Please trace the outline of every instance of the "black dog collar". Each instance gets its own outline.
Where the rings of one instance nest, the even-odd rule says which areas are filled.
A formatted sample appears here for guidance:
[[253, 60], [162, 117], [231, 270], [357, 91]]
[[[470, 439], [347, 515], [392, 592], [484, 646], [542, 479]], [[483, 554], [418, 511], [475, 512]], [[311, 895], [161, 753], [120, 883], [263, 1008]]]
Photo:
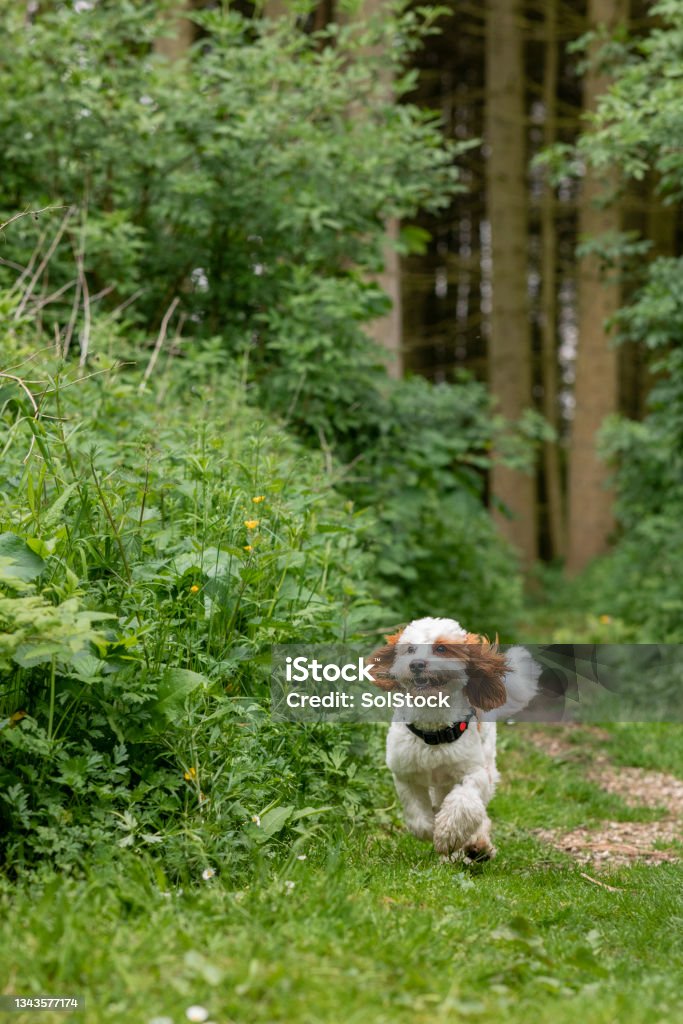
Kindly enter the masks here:
[[406, 723], [408, 729], [415, 735], [420, 738], [429, 745], [436, 745], [455, 742], [465, 733], [471, 720], [476, 717], [476, 712], [472, 710], [465, 719], [454, 723], [447, 727], [433, 731], [426, 731], [419, 728], [411, 723]]

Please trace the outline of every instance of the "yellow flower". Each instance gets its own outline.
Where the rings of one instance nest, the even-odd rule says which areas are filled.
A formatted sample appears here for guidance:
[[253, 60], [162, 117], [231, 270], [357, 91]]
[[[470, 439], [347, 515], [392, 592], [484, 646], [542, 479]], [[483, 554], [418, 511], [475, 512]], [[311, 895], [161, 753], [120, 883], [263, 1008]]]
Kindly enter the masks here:
[[255, 529], [259, 523], [259, 519], [253, 519], [251, 520], [246, 520], [244, 524], [248, 529]]
[[196, 777], [196, 771], [195, 767], [190, 767], [189, 770], [184, 773], [185, 780], [189, 781], [193, 781]]
[[246, 552], [250, 552], [253, 550], [253, 546], [248, 544], [246, 546], [245, 544], [243, 548]]
[[612, 622], [611, 616], [607, 614], [599, 615], [599, 622], [604, 625], [609, 624]]
[[265, 499], [265, 495], [259, 495], [252, 498], [252, 502], [257, 504], [261, 502]]
[[198, 585], [192, 585], [190, 588], [190, 593], [198, 593], [200, 589]]

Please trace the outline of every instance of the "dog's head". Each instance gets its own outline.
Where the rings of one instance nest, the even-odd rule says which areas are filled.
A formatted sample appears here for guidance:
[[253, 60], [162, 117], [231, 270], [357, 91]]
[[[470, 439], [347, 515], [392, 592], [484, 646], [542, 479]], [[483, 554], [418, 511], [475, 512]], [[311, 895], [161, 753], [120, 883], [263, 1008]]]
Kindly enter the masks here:
[[447, 619], [424, 618], [413, 622], [395, 634], [386, 638], [387, 642], [370, 657], [371, 673], [377, 686], [385, 690], [400, 689], [408, 692], [429, 694], [446, 689], [452, 692], [461, 691], [472, 707], [487, 712], [505, 703], [506, 697], [504, 678], [507, 667], [505, 657], [495, 644], [476, 634], [467, 633], [455, 620]]

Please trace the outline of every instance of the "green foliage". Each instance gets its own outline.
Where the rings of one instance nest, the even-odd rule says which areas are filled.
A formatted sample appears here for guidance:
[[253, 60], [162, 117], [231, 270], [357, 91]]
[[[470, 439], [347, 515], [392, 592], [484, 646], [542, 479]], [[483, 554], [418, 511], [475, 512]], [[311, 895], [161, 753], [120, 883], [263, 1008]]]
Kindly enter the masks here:
[[[640, 264], [640, 283], [631, 302], [617, 314], [616, 323], [622, 344], [638, 344], [648, 353], [653, 377], [644, 420], [639, 423], [615, 418], [603, 429], [603, 453], [614, 465], [617, 492], [616, 509], [620, 527], [614, 554], [591, 568], [582, 590], [587, 607], [621, 622], [632, 642], [675, 641], [683, 640], [683, 589], [679, 569], [683, 556], [683, 311], [682, 299], [683, 260], [661, 257]], [[680, 69], [683, 53], [682, 0], [662, 0], [651, 9], [659, 23], [646, 35], [631, 42], [610, 68], [614, 83], [601, 98], [593, 124], [580, 141], [575, 155], [597, 167], [619, 166], [625, 180], [649, 177], [657, 182], [662, 203], [674, 205], [683, 196], [683, 159], [680, 148], [671, 141], [681, 137], [683, 110], [683, 80]], [[611, 262], [638, 255], [638, 243], [623, 238], [612, 245]]]
[[[105, 365], [81, 382], [60, 363], [31, 360], [31, 388], [15, 373], [7, 376], [2, 416], [8, 435], [0, 488], [0, 766], [5, 857], [16, 868], [44, 855], [71, 867], [87, 848], [105, 849], [113, 842], [139, 850], [154, 847], [174, 877], [229, 856], [236, 870], [327, 827], [330, 813], [341, 808], [349, 823], [370, 813], [371, 775], [364, 770], [366, 756], [381, 758], [376, 731], [272, 724], [266, 710], [269, 644], [350, 639], [412, 614], [457, 610], [486, 629], [501, 629], [519, 595], [506, 551], [495, 540], [480, 498], [480, 468], [487, 463], [490, 433], [485, 392], [471, 383], [435, 388], [420, 380], [385, 386], [382, 429], [368, 434], [367, 457], [354, 468], [355, 479], [294, 442], [278, 427], [260, 419], [226, 364], [209, 346], [190, 361], [167, 362], [149, 390], [138, 374]], [[4, 328], [13, 351], [23, 348], [27, 324]]]
[[595, 166], [612, 166], [616, 161], [626, 176], [640, 181], [654, 170], [661, 176], [663, 192], [673, 198], [680, 198], [683, 185], [683, 156], [672, 140], [680, 138], [683, 127], [681, 100], [683, 89], [679, 68], [683, 55], [683, 31], [681, 27], [681, 0], [658, 0], [649, 12], [656, 25], [646, 35], [633, 41], [611, 70], [616, 81], [601, 98], [593, 130], [584, 137], [581, 148]]
[[359, 466], [342, 484], [345, 496], [359, 507], [378, 503], [377, 566], [372, 575], [395, 620], [436, 609], [459, 613], [480, 628], [508, 630], [520, 601], [512, 557], [491, 530], [481, 497], [494, 430], [483, 389], [471, 381], [433, 389], [419, 379], [389, 386], [381, 355], [364, 331], [364, 324], [387, 310], [387, 300], [370, 276], [382, 266], [387, 219], [401, 218], [400, 249], [406, 253], [425, 245], [424, 232], [409, 223], [418, 207], [434, 211], [445, 204], [458, 186], [455, 158], [466, 144], [445, 145], [437, 117], [403, 100], [415, 82], [404, 61], [431, 29], [437, 10], [409, 10], [308, 35], [286, 20], [277, 27], [216, 8], [192, 14], [202, 30], [201, 41], [180, 64], [171, 66], [154, 51], [153, 40], [168, 29], [159, 3], [100, 4], [79, 13], [67, 5], [50, 7], [31, 20], [11, 15], [1, 44], [0, 93], [9, 96], [0, 116], [5, 171], [0, 202], [10, 214], [28, 205], [68, 204], [46, 220], [19, 219], [5, 232], [4, 256], [22, 266], [45, 255], [63, 217], [64, 232], [48, 264], [49, 280], [16, 279], [16, 270], [0, 268], [14, 282], [12, 315], [37, 313], [65, 339], [76, 309], [70, 350], [76, 351], [85, 327], [79, 258], [91, 297], [111, 289], [92, 305], [88, 327], [90, 353], [138, 362], [148, 329], [154, 331], [173, 298], [180, 297], [177, 326], [187, 340], [174, 339], [194, 360], [245, 353], [250, 402], [278, 416], [309, 444], [328, 448], [339, 461]]
[[[192, 393], [187, 395], [184, 367], [165, 375], [165, 399], [141, 388], [139, 379], [106, 368], [77, 385], [62, 366], [33, 365], [31, 386], [40, 399], [40, 418], [34, 419], [31, 406], [6, 399], [2, 418], [10, 436], [0, 484], [0, 761], [4, 855], [14, 868], [45, 855], [72, 866], [85, 848], [107, 844], [158, 847], [170, 871], [179, 874], [214, 857], [232, 857], [236, 867], [257, 851], [317, 830], [330, 804], [342, 801], [351, 819], [362, 808], [365, 779], [357, 770], [365, 744], [353, 731], [274, 727], [263, 707], [271, 642], [345, 639], [377, 616], [367, 582], [368, 555], [362, 551], [369, 518], [344, 504], [318, 460], [257, 416], [224, 366], [220, 376], [194, 363]], [[270, 808], [263, 833], [251, 820]], [[10, 381], [17, 395], [25, 395], [17, 381]]]
[[492, 415], [490, 400], [485, 387], [466, 377], [454, 385], [433, 385], [417, 377], [386, 386], [369, 404], [366, 429], [353, 472], [355, 479], [345, 487], [363, 505], [372, 505], [378, 522], [371, 535], [376, 553], [374, 572], [382, 585], [381, 595], [397, 612], [397, 620], [405, 621], [428, 614], [459, 617], [464, 623], [476, 623], [479, 630], [510, 635], [521, 604], [521, 582], [511, 553], [501, 541], [483, 504], [485, 470], [490, 466], [492, 441], [502, 430], [502, 421]]
[[[146, 328], [156, 328], [174, 295], [181, 296], [185, 334], [220, 337], [231, 352], [249, 350], [254, 374], [267, 375], [266, 391], [284, 411], [298, 393], [314, 430], [332, 417], [339, 398], [377, 361], [361, 325], [386, 309], [387, 300], [365, 274], [381, 268], [387, 219], [412, 217], [419, 207], [439, 209], [458, 186], [454, 158], [463, 146], [444, 144], [437, 118], [413, 105], [393, 102], [415, 83], [402, 66], [434, 19], [428, 8], [308, 35], [284, 20], [279, 26], [244, 18], [226, 7], [192, 14], [202, 31], [201, 40], [180, 64], [171, 65], [153, 50], [154, 39], [169, 29], [160, 3], [135, 2], [123, 5], [99, 3], [82, 12], [67, 4], [49, 5], [27, 23], [23, 11], [8, 12], [0, 62], [0, 141], [4, 155], [0, 207], [10, 212], [61, 203], [75, 207], [50, 266], [53, 287], [77, 280], [75, 253], [80, 251], [91, 295], [113, 288], [100, 302], [111, 309], [137, 295], [127, 314]], [[44, 227], [28, 218], [17, 223], [3, 255], [25, 266], [36, 243], [45, 251], [62, 212]], [[47, 308], [66, 317], [74, 294], [68, 291]], [[401, 246], [424, 244], [407, 223]], [[387, 75], [393, 75], [392, 95], [386, 87]]]

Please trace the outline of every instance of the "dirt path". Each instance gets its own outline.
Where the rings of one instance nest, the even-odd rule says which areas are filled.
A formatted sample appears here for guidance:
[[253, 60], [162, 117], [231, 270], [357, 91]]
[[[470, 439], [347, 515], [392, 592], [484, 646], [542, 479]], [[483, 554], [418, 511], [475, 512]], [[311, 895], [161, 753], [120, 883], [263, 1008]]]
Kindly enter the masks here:
[[[596, 868], [622, 866], [636, 863], [655, 864], [680, 860], [680, 855], [670, 844], [683, 841], [683, 781], [667, 773], [614, 765], [602, 749], [594, 749], [610, 735], [594, 727], [563, 725], [542, 729], [530, 729], [527, 736], [530, 742], [549, 757], [585, 763], [587, 778], [606, 792], [616, 795], [629, 807], [661, 808], [662, 816], [654, 822], [633, 822], [605, 821], [596, 827], [567, 829], [535, 829], [534, 835], [583, 864]], [[579, 735], [583, 739], [581, 744], [571, 741]]]

